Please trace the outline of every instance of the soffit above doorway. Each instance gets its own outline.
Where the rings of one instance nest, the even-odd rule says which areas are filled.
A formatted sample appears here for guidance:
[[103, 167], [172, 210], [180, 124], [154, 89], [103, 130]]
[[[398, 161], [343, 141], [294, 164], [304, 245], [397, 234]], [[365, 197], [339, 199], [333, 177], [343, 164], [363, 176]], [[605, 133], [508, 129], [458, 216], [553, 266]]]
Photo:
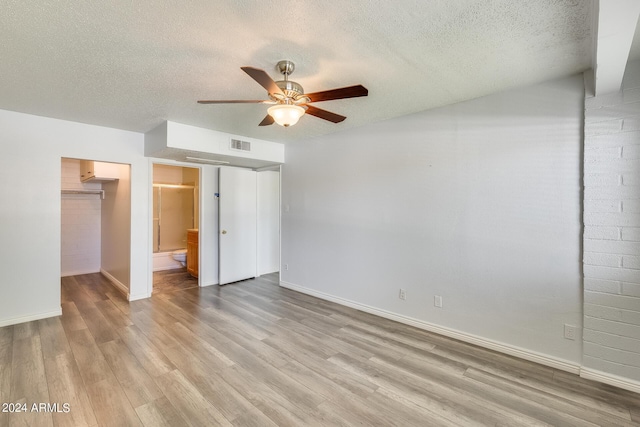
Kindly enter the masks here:
[[145, 156], [150, 157], [167, 159], [190, 163], [234, 166], [255, 169], [274, 167], [284, 163], [284, 145], [279, 143], [234, 135], [167, 121], [154, 129], [145, 134]]

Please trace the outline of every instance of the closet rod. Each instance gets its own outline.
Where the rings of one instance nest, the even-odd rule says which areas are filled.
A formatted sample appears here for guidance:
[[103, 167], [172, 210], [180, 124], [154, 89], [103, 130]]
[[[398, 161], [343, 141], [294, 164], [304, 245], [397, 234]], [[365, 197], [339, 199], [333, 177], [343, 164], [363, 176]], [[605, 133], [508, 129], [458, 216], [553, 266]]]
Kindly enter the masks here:
[[100, 195], [102, 200], [103, 199], [105, 198], [105, 191], [103, 190], [78, 190], [66, 189], [62, 189], [60, 194], [93, 194]]

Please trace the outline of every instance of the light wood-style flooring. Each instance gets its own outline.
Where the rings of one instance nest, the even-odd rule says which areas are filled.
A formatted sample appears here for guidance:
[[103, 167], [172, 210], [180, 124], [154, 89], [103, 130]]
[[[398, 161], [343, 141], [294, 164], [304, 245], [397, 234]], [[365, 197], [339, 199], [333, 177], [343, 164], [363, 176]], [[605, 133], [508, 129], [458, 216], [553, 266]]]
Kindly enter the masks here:
[[186, 268], [178, 268], [180, 269], [175, 269], [153, 272], [153, 294], [156, 295], [162, 293], [168, 293], [198, 287], [198, 279], [189, 274]]
[[538, 426], [640, 426], [640, 395], [582, 379], [576, 376], [473, 346], [278, 287], [276, 274], [221, 287], [194, 288], [155, 295], [150, 299], [127, 303], [99, 273], [61, 279], [63, 316], [0, 328], [0, 402], [70, 404], [70, 413], [0, 413], [0, 426], [77, 426], [88, 425], [121, 426], [330, 426], [355, 425], [378, 426]]

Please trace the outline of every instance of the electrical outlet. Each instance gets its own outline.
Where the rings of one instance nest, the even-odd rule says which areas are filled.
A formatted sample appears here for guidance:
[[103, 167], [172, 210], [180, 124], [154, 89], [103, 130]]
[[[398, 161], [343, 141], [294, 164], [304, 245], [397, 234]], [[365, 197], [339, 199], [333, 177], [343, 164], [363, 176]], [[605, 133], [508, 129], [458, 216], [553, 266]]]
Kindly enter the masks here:
[[289, 268], [288, 264], [284, 264], [284, 270], [287, 271], [289, 270]]
[[576, 327], [572, 325], [566, 324], [564, 326], [564, 338], [570, 340], [575, 340], [576, 338]]
[[406, 300], [406, 291], [404, 289], [400, 289], [399, 292], [399, 298], [402, 300]]
[[442, 308], [443, 304], [442, 297], [437, 295], [435, 296], [434, 297], [434, 306], [440, 308]]

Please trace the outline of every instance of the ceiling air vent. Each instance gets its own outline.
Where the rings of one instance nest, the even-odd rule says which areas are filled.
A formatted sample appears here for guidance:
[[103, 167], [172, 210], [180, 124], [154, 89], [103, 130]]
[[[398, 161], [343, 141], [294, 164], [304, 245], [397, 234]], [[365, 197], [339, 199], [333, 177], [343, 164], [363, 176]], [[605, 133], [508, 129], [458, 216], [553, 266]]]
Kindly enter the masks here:
[[251, 151], [251, 143], [246, 141], [243, 141], [235, 139], [231, 139], [230, 144], [230, 149], [234, 150], [247, 151]]

